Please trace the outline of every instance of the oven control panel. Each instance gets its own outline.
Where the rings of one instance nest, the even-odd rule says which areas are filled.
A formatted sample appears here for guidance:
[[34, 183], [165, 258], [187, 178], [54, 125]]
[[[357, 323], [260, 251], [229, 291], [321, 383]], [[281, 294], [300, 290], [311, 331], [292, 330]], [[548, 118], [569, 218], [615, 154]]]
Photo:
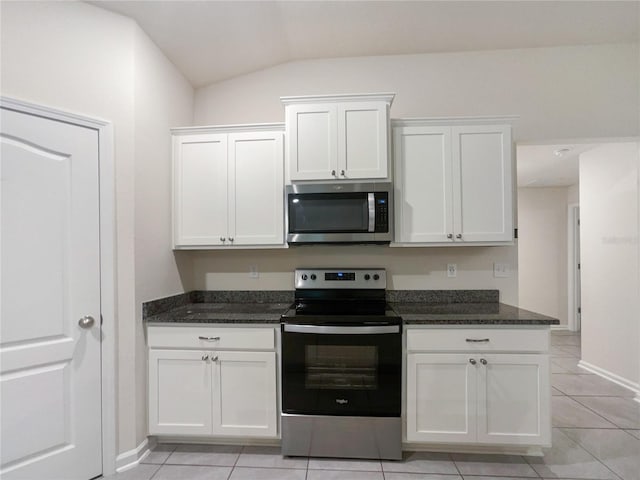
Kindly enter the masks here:
[[310, 268], [295, 269], [295, 289], [386, 289], [386, 273], [385, 269], [375, 268], [352, 268], [342, 269], [334, 268], [330, 269]]

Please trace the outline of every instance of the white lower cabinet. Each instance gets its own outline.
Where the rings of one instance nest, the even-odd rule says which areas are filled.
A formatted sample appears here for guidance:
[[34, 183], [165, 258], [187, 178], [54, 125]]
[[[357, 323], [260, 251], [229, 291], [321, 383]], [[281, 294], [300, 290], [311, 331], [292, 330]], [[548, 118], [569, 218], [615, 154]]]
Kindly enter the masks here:
[[[445, 352], [449, 346], [423, 353], [411, 330], [407, 330], [409, 350], [407, 361], [407, 442], [416, 442], [535, 446], [548, 445], [550, 441], [551, 422], [550, 415], [550, 376], [548, 351], [548, 340], [541, 341], [536, 354], [529, 347], [525, 353], [520, 352], [500, 353], [501, 344], [510, 335], [514, 337], [514, 343], [518, 344], [517, 337], [527, 333], [514, 330], [488, 330], [481, 335], [482, 340], [488, 339], [483, 350], [471, 350], [464, 352]], [[477, 346], [478, 337], [461, 330], [459, 334], [463, 343], [469, 338], [471, 345]], [[423, 336], [427, 330], [416, 330], [416, 336]], [[432, 330], [436, 336], [443, 330]], [[498, 341], [492, 342], [492, 331]], [[541, 331], [534, 331], [539, 340]], [[448, 337], [452, 336], [451, 332], [446, 332]]]
[[[225, 344], [225, 337], [242, 338], [237, 327], [227, 330], [223, 328], [211, 332], [210, 327], [150, 327], [149, 338], [149, 434], [154, 435], [249, 437], [278, 438], [277, 379], [274, 328], [266, 329], [262, 336], [267, 340], [271, 337], [271, 351], [243, 351], [242, 339], [238, 345], [226, 343], [228, 351], [211, 347], [190, 350], [184, 349], [152, 348], [154, 343], [161, 342], [166, 347], [166, 338], [175, 331], [176, 347], [189, 348], [193, 342], [185, 340], [189, 335], [201, 343]], [[255, 337], [259, 328], [247, 328], [247, 338]]]
[[264, 436], [273, 437], [277, 436], [276, 352], [218, 352], [216, 361], [212, 361], [213, 385], [213, 412], [212, 431], [213, 435], [236, 436]]

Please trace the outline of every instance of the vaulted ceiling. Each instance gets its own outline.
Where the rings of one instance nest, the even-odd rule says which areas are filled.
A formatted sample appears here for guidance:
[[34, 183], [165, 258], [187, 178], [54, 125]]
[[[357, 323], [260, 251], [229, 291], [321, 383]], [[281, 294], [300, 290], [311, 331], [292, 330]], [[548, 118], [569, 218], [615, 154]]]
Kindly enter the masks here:
[[408, 54], [630, 42], [638, 41], [640, 18], [640, 2], [632, 1], [318, 1], [259, 1], [169, 0], [133, 1], [97, 0], [89, 3], [133, 18], [196, 88], [236, 76], [291, 61], [322, 58]]
[[[614, 43], [638, 42], [640, 34], [640, 1], [442, 1], [372, 0], [356, 1], [292, 0], [288, 1], [198, 0], [95, 0], [87, 3], [133, 18], [192, 84], [196, 88], [287, 62], [323, 58], [431, 53]], [[518, 146], [518, 185], [523, 186], [557, 186], [575, 184], [578, 179], [578, 155], [593, 145], [561, 144]], [[568, 149], [558, 157], [554, 151]]]

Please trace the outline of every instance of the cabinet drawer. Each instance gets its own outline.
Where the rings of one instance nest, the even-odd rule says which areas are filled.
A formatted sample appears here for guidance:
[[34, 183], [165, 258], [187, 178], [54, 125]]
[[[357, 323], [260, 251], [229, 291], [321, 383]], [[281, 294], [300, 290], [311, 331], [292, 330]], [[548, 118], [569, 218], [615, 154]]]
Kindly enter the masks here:
[[214, 326], [189, 326], [163, 327], [149, 326], [148, 331], [148, 347], [153, 348], [207, 349], [238, 349], [261, 350], [275, 350], [275, 329], [271, 327], [259, 328], [254, 327], [242, 328], [229, 328]]
[[529, 352], [546, 352], [549, 348], [549, 331], [544, 329], [501, 329], [467, 328], [463, 329], [407, 329], [407, 351], [506, 351]]

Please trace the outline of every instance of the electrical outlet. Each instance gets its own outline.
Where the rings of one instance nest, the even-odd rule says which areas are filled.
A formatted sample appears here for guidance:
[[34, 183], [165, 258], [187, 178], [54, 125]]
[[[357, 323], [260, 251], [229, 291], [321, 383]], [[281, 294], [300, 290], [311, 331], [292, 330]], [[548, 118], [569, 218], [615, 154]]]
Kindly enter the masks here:
[[447, 264], [447, 277], [452, 278], [456, 277], [457, 275], [457, 264]]
[[494, 263], [494, 277], [497, 278], [505, 278], [510, 277], [510, 265], [506, 263]]
[[259, 273], [257, 265], [250, 265], [249, 268], [249, 278], [259, 278]]

